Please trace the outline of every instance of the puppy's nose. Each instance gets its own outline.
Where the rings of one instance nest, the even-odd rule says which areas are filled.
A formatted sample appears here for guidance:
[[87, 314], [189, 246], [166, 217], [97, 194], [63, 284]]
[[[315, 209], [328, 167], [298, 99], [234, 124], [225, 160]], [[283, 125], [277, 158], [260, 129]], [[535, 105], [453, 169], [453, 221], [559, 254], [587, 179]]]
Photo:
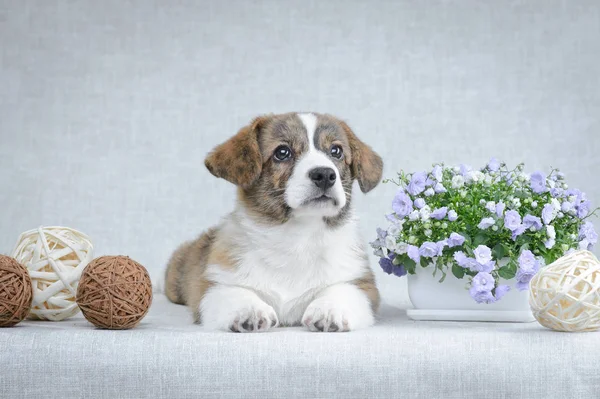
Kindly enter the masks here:
[[325, 190], [333, 186], [336, 180], [336, 175], [335, 171], [331, 168], [327, 167], [319, 167], [313, 169], [309, 171], [309, 178], [314, 182], [316, 186], [324, 190]]

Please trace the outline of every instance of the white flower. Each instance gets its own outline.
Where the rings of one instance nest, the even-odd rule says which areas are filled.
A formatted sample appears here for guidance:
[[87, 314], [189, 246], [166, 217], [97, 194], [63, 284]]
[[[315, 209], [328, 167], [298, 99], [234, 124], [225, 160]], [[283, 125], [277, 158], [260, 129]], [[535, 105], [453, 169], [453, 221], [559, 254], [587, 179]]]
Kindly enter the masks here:
[[550, 239], [554, 239], [556, 238], [556, 234], [554, 226], [550, 225], [547, 225], [546, 228], [546, 232], [548, 236]]
[[567, 212], [571, 215], [576, 215], [577, 213], [577, 212], [575, 208], [572, 208]]
[[559, 201], [555, 198], [552, 198], [551, 201], [551, 203], [556, 211], [559, 211], [561, 209], [561, 205]]
[[434, 195], [435, 193], [434, 189], [430, 187], [424, 192], [425, 196], [430, 197]]
[[486, 175], [485, 177], [484, 184], [487, 186], [491, 186], [492, 182], [493, 184], [493, 179], [491, 175]]
[[496, 211], [496, 203], [493, 201], [488, 201], [485, 206], [486, 209], [490, 212], [495, 213]]
[[456, 189], [460, 188], [464, 186], [464, 178], [460, 175], [455, 175], [452, 179], [452, 188]]
[[389, 237], [390, 236], [397, 237], [402, 230], [402, 226], [401, 226], [397, 224], [393, 224], [388, 228], [387, 232]]
[[562, 218], [564, 217], [564, 213], [562, 212], [558, 212], [557, 216], [558, 218]]
[[530, 177], [527, 173], [521, 172], [518, 175], [518, 180], [522, 181], [523, 182], [528, 182], [530, 178]]
[[546, 182], [551, 189], [554, 188], [555, 188], [556, 183], [552, 180], [551, 179], [547, 179]]
[[408, 248], [408, 244], [403, 242], [399, 242], [401, 243], [397, 243], [395, 252], [400, 255], [404, 254], [406, 253]]
[[435, 167], [433, 170], [433, 175], [436, 180], [436, 181], [441, 182], [443, 178], [443, 172], [441, 167]]
[[467, 175], [469, 180], [471, 180], [474, 182], [479, 182], [484, 180], [485, 178], [484, 174], [482, 172], [478, 171], [469, 171]]
[[453, 171], [456, 173], [459, 173], [460, 172], [460, 168], [458, 166], [454, 166], [456, 167], [453, 167]]
[[432, 231], [430, 229], [426, 229], [424, 232], [424, 233], [426, 237], [430, 237], [432, 235]]
[[538, 204], [537, 201], [533, 201], [531, 204], [532, 207], [535, 208], [539, 205]]
[[554, 247], [555, 243], [556, 243], [554, 239], [548, 239], [544, 244], [547, 249], [550, 249]]
[[430, 219], [431, 209], [428, 205], [426, 205], [419, 211], [421, 219], [421, 220], [426, 221]]
[[411, 221], [415, 221], [419, 219], [420, 214], [418, 210], [413, 210], [409, 215], [409, 220]]
[[460, 191], [460, 195], [463, 199], [464, 198], [467, 196], [467, 191], [463, 190]]
[[387, 235], [385, 239], [385, 245], [388, 250], [395, 252], [397, 247], [396, 238], [390, 235]]

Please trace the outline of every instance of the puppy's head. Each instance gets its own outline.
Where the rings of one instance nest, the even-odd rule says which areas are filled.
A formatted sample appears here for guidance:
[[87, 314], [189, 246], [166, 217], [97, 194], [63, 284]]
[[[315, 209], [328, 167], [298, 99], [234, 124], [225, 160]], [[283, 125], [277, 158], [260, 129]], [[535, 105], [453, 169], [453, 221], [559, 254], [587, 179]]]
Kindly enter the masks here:
[[205, 165], [212, 174], [236, 184], [239, 188], [240, 198], [249, 211], [272, 222], [284, 223], [291, 215], [324, 217], [329, 223], [339, 222], [347, 213], [350, 203], [353, 180], [357, 180], [361, 189], [365, 194], [380, 182], [383, 164], [380, 157], [357, 137], [346, 123], [332, 116], [312, 113], [288, 114], [261, 116], [242, 129], [233, 137], [213, 150], [205, 160]]

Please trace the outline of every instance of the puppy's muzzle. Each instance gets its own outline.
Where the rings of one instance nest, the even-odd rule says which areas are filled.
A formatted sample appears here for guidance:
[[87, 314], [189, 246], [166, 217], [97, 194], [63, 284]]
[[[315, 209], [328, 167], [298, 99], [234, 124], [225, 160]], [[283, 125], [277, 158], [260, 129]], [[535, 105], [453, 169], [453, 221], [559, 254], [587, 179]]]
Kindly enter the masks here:
[[317, 167], [309, 171], [308, 175], [312, 182], [319, 188], [324, 191], [330, 188], [335, 184], [336, 180], [336, 175], [335, 171], [331, 168], [327, 167]]

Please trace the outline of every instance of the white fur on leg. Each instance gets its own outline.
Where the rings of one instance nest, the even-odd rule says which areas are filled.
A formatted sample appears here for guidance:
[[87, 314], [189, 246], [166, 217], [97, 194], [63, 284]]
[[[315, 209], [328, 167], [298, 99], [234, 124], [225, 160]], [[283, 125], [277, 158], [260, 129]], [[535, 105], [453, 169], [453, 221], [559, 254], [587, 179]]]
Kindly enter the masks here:
[[365, 293], [352, 284], [342, 283], [327, 288], [308, 306], [302, 318], [302, 323], [312, 331], [323, 331], [327, 332], [346, 331], [350, 331], [368, 327], [374, 324], [374, 317], [369, 300]]
[[278, 319], [276, 313], [273, 308], [262, 300], [253, 292], [247, 289], [241, 287], [221, 286], [215, 286], [208, 290], [200, 304], [200, 311], [202, 323], [206, 328], [211, 329], [238, 332], [261, 332], [266, 331], [278, 325]]

